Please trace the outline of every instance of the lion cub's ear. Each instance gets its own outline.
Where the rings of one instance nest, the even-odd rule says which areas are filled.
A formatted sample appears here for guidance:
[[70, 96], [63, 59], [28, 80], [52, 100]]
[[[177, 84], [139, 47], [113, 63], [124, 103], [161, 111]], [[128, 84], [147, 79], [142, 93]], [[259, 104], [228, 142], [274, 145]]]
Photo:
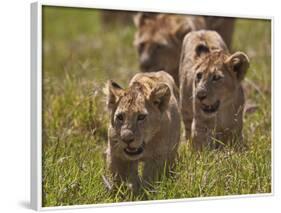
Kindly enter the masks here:
[[135, 15], [133, 19], [134, 19], [134, 23], [136, 27], [138, 27], [142, 26], [145, 22], [145, 21], [150, 19], [150, 20], [154, 19], [157, 15], [158, 14], [145, 12], [141, 12], [139, 13], [136, 15]]
[[191, 32], [192, 29], [185, 23], [180, 22], [175, 24], [177, 25], [174, 28], [173, 33], [178, 40], [181, 41], [184, 39], [185, 35], [186, 35], [190, 32]]
[[113, 109], [116, 105], [120, 97], [123, 95], [124, 91], [117, 83], [111, 80], [110, 79], [107, 83], [105, 90], [105, 92], [107, 96], [107, 105], [108, 109]]
[[243, 80], [246, 74], [246, 72], [249, 67], [249, 59], [247, 55], [245, 53], [241, 52], [237, 52], [233, 54], [228, 58], [227, 59], [225, 63], [230, 69], [236, 73], [236, 76], [239, 81]]
[[159, 108], [160, 111], [163, 112], [167, 109], [169, 102], [171, 94], [170, 88], [169, 88], [167, 84], [161, 83], [162, 84], [158, 84], [151, 92], [149, 96], [150, 101]]

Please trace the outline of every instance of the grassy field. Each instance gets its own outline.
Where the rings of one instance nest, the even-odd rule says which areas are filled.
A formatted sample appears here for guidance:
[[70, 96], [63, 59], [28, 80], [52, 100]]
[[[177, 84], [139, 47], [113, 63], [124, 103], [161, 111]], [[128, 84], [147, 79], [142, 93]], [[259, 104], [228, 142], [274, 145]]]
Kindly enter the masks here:
[[108, 113], [106, 112], [102, 88], [108, 79], [114, 79], [125, 87], [129, 80], [138, 70], [136, 49], [132, 46], [135, 29], [133, 25], [117, 25], [104, 27], [101, 22], [99, 13], [95, 10], [81, 9], [70, 9], [45, 7], [43, 11], [43, 88], [44, 92], [43, 109], [43, 206], [106, 203], [147, 199], [152, 200], [159, 199], [182, 198], [263, 193], [271, 193], [271, 27], [269, 21], [243, 19], [237, 21], [233, 42], [233, 49], [246, 52], [251, 60], [251, 66], [248, 72], [245, 83], [248, 101], [257, 105], [259, 109], [245, 117], [244, 128], [243, 132], [249, 149], [239, 152], [227, 147], [220, 151], [216, 150], [210, 151], [206, 150], [201, 153], [193, 153], [183, 139], [180, 148], [179, 159], [173, 177], [165, 178], [156, 184], [154, 192], [145, 192], [145, 196], [134, 197], [122, 187], [117, 193], [109, 193], [106, 189], [102, 180], [102, 176], [105, 172], [105, 164], [103, 156], [107, 142], [107, 135]]

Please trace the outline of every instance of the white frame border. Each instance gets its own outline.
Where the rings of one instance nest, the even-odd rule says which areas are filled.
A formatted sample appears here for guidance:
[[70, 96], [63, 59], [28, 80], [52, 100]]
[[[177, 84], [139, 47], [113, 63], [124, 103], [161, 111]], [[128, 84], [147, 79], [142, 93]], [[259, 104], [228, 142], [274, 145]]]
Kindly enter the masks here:
[[42, 210], [42, 7], [43, 5], [39, 2], [31, 4], [31, 208], [35, 210]]
[[[39, 1], [31, 4], [31, 148], [31, 202], [31, 208], [38, 211], [72, 209], [77, 209], [121, 206], [130, 205], [137, 205], [156, 204], [182, 202], [216, 200], [263, 197], [275, 195], [274, 186], [275, 179], [274, 172], [274, 161], [275, 157], [274, 152], [274, 120], [272, 115], [274, 114], [274, 87], [275, 83], [274, 72], [274, 16], [262, 16], [239, 14], [210, 13], [195, 11], [169, 9], [161, 10], [149, 7], [147, 8], [116, 6], [109, 5], [105, 3], [101, 4], [98, 2], [93, 3], [75, 2], [44, 0], [39, 0]], [[42, 124], [42, 44], [42, 6], [74, 7], [79, 8], [103, 9], [114, 10], [139, 11], [170, 13], [197, 15], [232, 17], [255, 19], [265, 19], [271, 21], [271, 89], [272, 93], [271, 102], [271, 182], [271, 193], [250, 194], [238, 195], [219, 196], [191, 198], [175, 199], [162, 200], [144, 201], [122, 202], [116, 203], [94, 204], [64, 206], [46, 207], [42, 207]]]

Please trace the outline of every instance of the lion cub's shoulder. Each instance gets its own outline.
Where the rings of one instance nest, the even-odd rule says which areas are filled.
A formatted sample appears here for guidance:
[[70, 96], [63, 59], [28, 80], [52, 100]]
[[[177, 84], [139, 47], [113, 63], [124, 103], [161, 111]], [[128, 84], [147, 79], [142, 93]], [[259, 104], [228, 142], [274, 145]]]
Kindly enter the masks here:
[[188, 33], [185, 37], [183, 41], [183, 43], [180, 61], [180, 67], [179, 71], [180, 81], [182, 81], [186, 78], [188, 73], [191, 73], [192, 67], [196, 63], [200, 60], [201, 60], [203, 55], [209, 54], [211, 52], [223, 52], [228, 55], [229, 51], [226, 45], [221, 37], [217, 32], [208, 30], [198, 30], [200, 31], [196, 31]]
[[191, 32], [185, 36], [183, 43], [183, 52], [191, 53], [195, 54], [205, 50], [204, 47], [205, 47], [212, 51], [215, 50], [222, 50], [226, 52], [228, 52], [229, 51], [225, 43], [221, 37], [216, 31], [206, 30], [201, 30], [197, 31]]

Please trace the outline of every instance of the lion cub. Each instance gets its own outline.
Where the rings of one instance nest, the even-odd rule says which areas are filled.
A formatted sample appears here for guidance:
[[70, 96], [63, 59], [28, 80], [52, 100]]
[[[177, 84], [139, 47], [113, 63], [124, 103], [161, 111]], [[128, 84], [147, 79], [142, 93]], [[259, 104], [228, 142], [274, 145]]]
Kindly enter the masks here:
[[192, 31], [206, 28], [206, 24], [204, 18], [200, 16], [188, 16], [167, 14], [149, 13], [139, 13], [134, 17], [134, 21], [137, 28], [137, 31], [135, 35], [134, 45], [137, 47], [139, 58], [140, 67], [142, 72], [148, 72], [155, 71], [164, 70], [170, 74], [174, 79], [178, 87], [178, 72], [179, 60], [181, 51], [182, 41], [184, 37], [188, 32]]
[[246, 54], [241, 52], [237, 52], [231, 55], [228, 50], [221, 37], [215, 31], [203, 31], [191, 32], [184, 38], [180, 66], [180, 106], [183, 119], [185, 125], [186, 135], [188, 139], [191, 134], [192, 143], [195, 149], [201, 149], [203, 145], [208, 145], [214, 141], [226, 143], [227, 142], [242, 141], [243, 111], [245, 101], [243, 89], [241, 83], [249, 66], [249, 60]]
[[178, 87], [179, 85], [178, 72], [179, 62], [183, 38], [188, 32], [204, 29], [216, 30], [221, 35], [228, 46], [230, 47], [234, 28], [235, 19], [222, 17], [202, 16], [176, 15], [170, 14], [148, 13], [139, 13], [134, 17], [134, 21], [137, 28], [137, 31], [135, 35], [134, 45], [137, 47], [139, 58], [140, 67], [142, 72], [149, 72], [153, 71], [164, 70], [170, 74], [174, 79]]
[[127, 89], [123, 89], [115, 82], [109, 81], [107, 85], [107, 104], [111, 117], [108, 132], [107, 165], [114, 177], [115, 182], [126, 181], [131, 185], [134, 192], [137, 192], [140, 182], [138, 171], [138, 166], [140, 161], [144, 162], [142, 178], [145, 183], [150, 183], [155, 180], [157, 180], [163, 171], [165, 166], [169, 169], [172, 165], [176, 157], [180, 136], [180, 115], [177, 102], [177, 92], [174, 81], [170, 75], [162, 71], [161, 72], [141, 73], [135, 75], [132, 79]]

